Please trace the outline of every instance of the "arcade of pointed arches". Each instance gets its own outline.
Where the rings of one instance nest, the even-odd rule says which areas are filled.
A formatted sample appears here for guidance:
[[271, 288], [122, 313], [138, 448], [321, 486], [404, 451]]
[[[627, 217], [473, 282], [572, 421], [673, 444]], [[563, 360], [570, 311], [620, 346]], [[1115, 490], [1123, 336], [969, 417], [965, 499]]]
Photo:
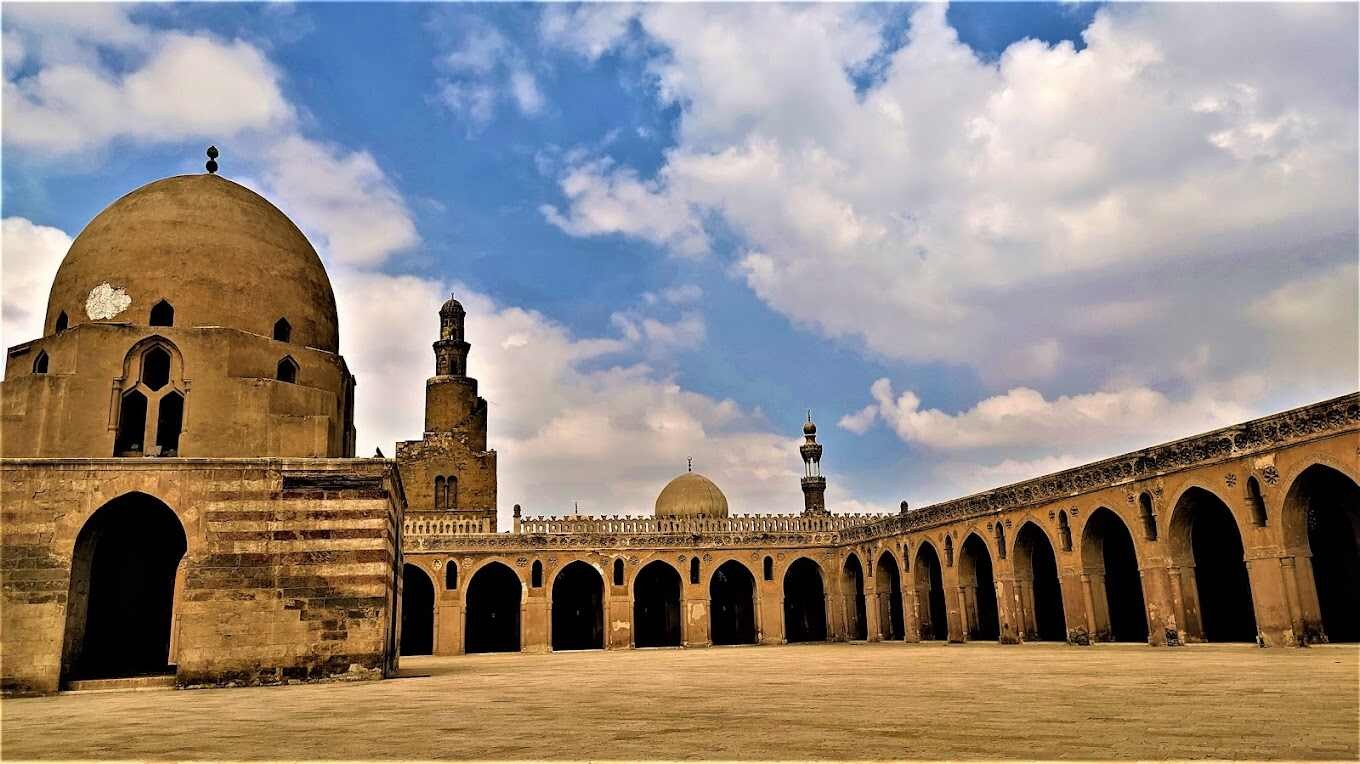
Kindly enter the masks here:
[[[1360, 641], [1360, 486], [1344, 469], [1314, 460], [1287, 477], [1272, 476], [1279, 489], [1267, 500], [1253, 474], [1236, 488], [1242, 495], [1190, 479], [1172, 491], [1137, 490], [1123, 506], [1106, 499], [1041, 513], [1032, 509], [970, 522], [957, 522], [868, 544], [798, 549], [676, 550], [647, 552], [536, 550], [508, 558], [470, 551], [442, 555], [443, 565], [466, 567], [462, 594], [448, 587], [427, 596], [422, 586], [403, 604], [430, 612], [401, 622], [432, 630], [436, 599], [467, 600], [455, 627], [461, 636], [443, 652], [515, 651], [532, 647], [526, 629], [532, 601], [546, 608], [544, 647], [555, 650], [834, 640], [1132, 642], [1161, 644], [1149, 618], [1149, 598], [1165, 595], [1148, 588], [1152, 572], [1165, 574], [1176, 629], [1166, 642], [1257, 642], [1258, 594], [1253, 592], [1249, 536], [1280, 524], [1288, 553], [1302, 573], [1294, 613], [1305, 641]], [[495, 568], [497, 581], [473, 591], [478, 574]], [[412, 553], [407, 565], [429, 564], [440, 556]], [[625, 637], [610, 634], [620, 623]], [[421, 648], [437, 640], [422, 636]]]

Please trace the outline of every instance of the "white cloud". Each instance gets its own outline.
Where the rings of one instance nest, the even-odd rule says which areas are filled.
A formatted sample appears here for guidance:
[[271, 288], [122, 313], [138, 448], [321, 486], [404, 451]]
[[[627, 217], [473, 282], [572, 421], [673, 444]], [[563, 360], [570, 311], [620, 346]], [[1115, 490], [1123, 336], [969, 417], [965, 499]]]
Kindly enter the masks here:
[[547, 106], [547, 101], [524, 52], [491, 24], [466, 14], [437, 14], [428, 26], [438, 35], [453, 38], [447, 44], [448, 49], [435, 61], [444, 74], [436, 81], [436, 99], [451, 112], [467, 122], [470, 132], [482, 129], [494, 118], [499, 103], [505, 101], [513, 104], [522, 115], [532, 117], [541, 114]]
[[623, 3], [589, 3], [572, 6], [552, 5], [545, 8], [540, 23], [539, 31], [545, 41], [555, 46], [570, 50], [591, 61], [595, 61], [617, 45], [624, 42], [632, 19], [637, 13], [636, 7]]
[[[166, 32], [154, 33], [130, 20], [126, 6], [66, 6], [7, 8], [5, 40], [4, 135], [5, 145], [52, 154], [86, 153], [120, 137], [157, 142], [203, 136], [219, 140], [250, 131], [279, 129], [296, 119], [281, 91], [279, 73], [258, 49], [242, 40], [224, 41], [208, 36]], [[115, 71], [101, 53], [129, 58], [131, 65]]]
[[[1175, 4], [1116, 5], [1102, 9], [1085, 32], [1086, 49], [1021, 40], [994, 62], [980, 61], [948, 25], [943, 4], [915, 8], [904, 46], [890, 51], [880, 15], [854, 6], [645, 6], [616, 11], [633, 16], [660, 102], [679, 109], [678, 141], [652, 176], [594, 154], [579, 158], [561, 173], [562, 205], [543, 205], [546, 218], [573, 236], [627, 234], [690, 257], [712, 248], [705, 224], [712, 220], [737, 238], [735, 271], [759, 298], [797, 322], [833, 337], [853, 338], [889, 359], [967, 364], [993, 389], [1081, 382], [1091, 389], [1193, 389], [1265, 371], [1277, 391], [1303, 395], [1283, 323], [1263, 325], [1250, 310], [1255, 298], [1291, 281], [1320, 282], [1355, 256], [1357, 207], [1356, 10], [1353, 6], [1240, 5], [1227, 9]], [[1304, 310], [1315, 387], [1353, 388], [1358, 345], [1356, 324]], [[551, 8], [544, 16], [543, 38], [590, 59], [630, 43], [627, 23], [587, 30], [572, 12]], [[1330, 279], [1329, 304], [1356, 305], [1355, 279]], [[849, 76], [883, 55], [882, 77], [865, 90]]]
[[1033, 389], [1019, 388], [981, 400], [970, 409], [956, 413], [921, 408], [921, 400], [912, 390], [896, 395], [889, 379], [881, 378], [870, 387], [876, 404], [841, 420], [841, 427], [863, 433], [877, 418], [891, 427], [903, 441], [938, 450], [957, 451], [1023, 447], [1036, 450], [1082, 449], [1085, 453], [1119, 444], [1131, 449], [1219, 427], [1249, 418], [1251, 410], [1242, 405], [1200, 396], [1177, 402], [1150, 388], [1137, 388], [1063, 396], [1049, 400]]
[[3, 283], [3, 299], [0, 303], [0, 347], [7, 348], [42, 336], [48, 295], [57, 270], [72, 242], [72, 238], [59, 229], [35, 224], [22, 217], [5, 217], [2, 222], [3, 238], [0, 242], [0, 279]]

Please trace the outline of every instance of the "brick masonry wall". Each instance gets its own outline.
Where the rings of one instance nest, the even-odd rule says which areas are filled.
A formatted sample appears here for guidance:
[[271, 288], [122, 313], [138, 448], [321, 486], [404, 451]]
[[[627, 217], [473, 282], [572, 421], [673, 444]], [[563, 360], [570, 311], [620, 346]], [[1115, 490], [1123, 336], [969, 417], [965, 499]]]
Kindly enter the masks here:
[[2, 461], [0, 553], [0, 685], [6, 693], [49, 693], [59, 688], [72, 556], [77, 535], [87, 520], [108, 501], [133, 491], [153, 496], [174, 510], [189, 541], [176, 593], [171, 662], [178, 664], [177, 683], [183, 687], [278, 683], [299, 680], [380, 678], [392, 663], [399, 530], [404, 499], [394, 465], [385, 460], [319, 460], [71, 459]]

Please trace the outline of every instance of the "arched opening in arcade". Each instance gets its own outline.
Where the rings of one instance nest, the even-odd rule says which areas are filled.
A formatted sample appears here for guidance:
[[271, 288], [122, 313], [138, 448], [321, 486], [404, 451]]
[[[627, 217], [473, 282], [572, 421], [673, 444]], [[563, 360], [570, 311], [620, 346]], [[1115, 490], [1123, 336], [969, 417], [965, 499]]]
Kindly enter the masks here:
[[1133, 538], [1125, 522], [1111, 510], [1102, 507], [1095, 510], [1088, 519], [1082, 534], [1082, 566], [1091, 586], [1092, 618], [1094, 632], [1090, 638], [1096, 641], [1143, 642], [1148, 641], [1148, 627], [1140, 573]]
[[887, 640], [903, 640], [905, 635], [905, 629], [902, 606], [902, 592], [900, 576], [896, 559], [890, 552], [884, 552], [879, 558], [876, 568], [876, 592], [881, 638]]
[[867, 618], [865, 596], [864, 570], [857, 556], [853, 553], [847, 557], [842, 570], [842, 589], [845, 601], [846, 634], [849, 640], [867, 640]]
[[511, 568], [501, 562], [491, 562], [476, 571], [466, 585], [465, 604], [465, 653], [518, 652], [521, 648], [521, 612], [523, 588], [520, 580]]
[[931, 543], [925, 542], [919, 546], [914, 567], [914, 585], [916, 589], [920, 621], [919, 639], [924, 641], [948, 639], [948, 629], [947, 612], [942, 576], [942, 569], [938, 554]]
[[1067, 635], [1059, 569], [1054, 548], [1048, 537], [1038, 525], [1027, 521], [1016, 535], [1013, 563], [1020, 594], [1024, 639], [1031, 641], [1066, 641]]
[[400, 654], [404, 656], [429, 655], [433, 653], [434, 609], [435, 601], [434, 584], [429, 575], [417, 565], [406, 563], [403, 568], [403, 588], [401, 610], [401, 633]]
[[821, 569], [815, 561], [802, 556], [793, 562], [786, 571], [783, 580], [783, 607], [785, 623], [785, 635], [788, 642], [824, 641], [827, 637], [825, 590]]
[[[1321, 630], [1321, 634], [1309, 634], [1311, 638], [1333, 642], [1360, 642], [1360, 486], [1343, 472], [1324, 465], [1312, 465], [1300, 474], [1287, 492], [1282, 515], [1283, 531], [1287, 547], [1300, 558], [1294, 573], [1299, 577], [1305, 633]], [[1312, 588], [1308, 587], [1307, 575], [1311, 572]]]
[[633, 583], [633, 597], [634, 601], [633, 624], [634, 646], [639, 647], [669, 647], [678, 646], [682, 643], [681, 620], [681, 599], [682, 581], [679, 572], [669, 564], [660, 560], [654, 560], [640, 570]]
[[122, 677], [173, 673], [171, 650], [177, 572], [188, 547], [185, 531], [174, 511], [158, 499], [143, 493], [129, 493], [107, 503], [89, 518], [75, 540], [68, 594], [62, 680]]
[[754, 644], [757, 640], [755, 616], [755, 578], [745, 566], [734, 560], [728, 560], [715, 571], [710, 581], [710, 640], [716, 645]]
[[[1172, 565], [1180, 567], [1182, 591], [1186, 593], [1186, 623], [1182, 625], [1188, 638], [1212, 642], [1254, 642], [1257, 634], [1250, 584], [1240, 531], [1232, 512], [1224, 502], [1210, 491], [1195, 486], [1183, 493], [1172, 510], [1168, 541]], [[1194, 590], [1187, 591], [1192, 581]]]
[[975, 534], [970, 534], [960, 548], [959, 565], [959, 577], [962, 594], [967, 636], [968, 640], [996, 640], [1000, 637], [995, 584], [991, 556], [985, 542]]
[[604, 581], [599, 571], [587, 563], [578, 560], [568, 564], [558, 573], [553, 582], [551, 592], [551, 606], [552, 650], [566, 650], [604, 649], [603, 609]]

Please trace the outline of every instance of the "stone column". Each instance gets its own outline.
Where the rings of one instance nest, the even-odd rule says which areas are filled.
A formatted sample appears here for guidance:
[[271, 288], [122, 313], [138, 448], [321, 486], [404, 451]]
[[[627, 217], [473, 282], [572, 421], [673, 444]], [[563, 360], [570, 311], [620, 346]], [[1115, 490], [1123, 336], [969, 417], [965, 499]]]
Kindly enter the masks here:
[[705, 647], [711, 645], [709, 614], [710, 600], [702, 590], [702, 585], [692, 586], [686, 583], [682, 598], [683, 623], [682, 633], [685, 647]]
[[998, 641], [1003, 644], [1018, 644], [1021, 640], [1020, 634], [1023, 627], [1023, 610], [1020, 605], [1020, 599], [1015, 578], [1011, 576], [995, 578], [994, 583], [998, 612]]
[[461, 592], [457, 590], [447, 590], [440, 588], [436, 606], [434, 655], [456, 655], [464, 652]]
[[[881, 621], [879, 609], [879, 598], [876, 586], [876, 569], [873, 576], [866, 572], [864, 576], [864, 586], [865, 636], [867, 641], [881, 641]], [[857, 608], [857, 602], [852, 604]]]
[[1166, 568], [1159, 564], [1151, 563], [1139, 570], [1144, 599], [1148, 631], [1148, 644], [1162, 646], [1175, 643], [1179, 640], [1177, 626], [1178, 622], [1174, 591]]
[[1306, 646], [1306, 637], [1303, 627], [1302, 616], [1295, 558], [1291, 556], [1283, 556], [1279, 558], [1282, 587], [1285, 596], [1289, 614], [1291, 634], [1289, 643], [1294, 646]]
[[1083, 572], [1079, 575], [1085, 612], [1085, 619], [1088, 641], [1097, 641], [1097, 624], [1095, 608], [1094, 586], [1091, 574]]
[[920, 642], [921, 623], [919, 608], [919, 597], [914, 585], [908, 585], [905, 574], [902, 590], [903, 605], [904, 639], [908, 642]]
[[1265, 646], [1291, 646], [1296, 643], [1289, 594], [1282, 578], [1278, 572], [1281, 568], [1279, 558], [1275, 556], [1263, 556], [1245, 560], [1259, 638]]
[[529, 589], [529, 594], [524, 599], [521, 611], [521, 651], [528, 653], [545, 653], [551, 651], [551, 606], [548, 593], [548, 586], [537, 589]]
[[783, 644], [787, 642], [786, 629], [784, 622], [782, 582], [777, 575], [773, 581], [763, 581], [763, 565], [761, 574], [757, 580], [757, 585], [759, 608], [760, 644]]
[[631, 593], [624, 587], [611, 586], [607, 587], [609, 594], [606, 599], [604, 616], [605, 644], [606, 649], [626, 649], [632, 647], [633, 634], [632, 629], [633, 599]]

